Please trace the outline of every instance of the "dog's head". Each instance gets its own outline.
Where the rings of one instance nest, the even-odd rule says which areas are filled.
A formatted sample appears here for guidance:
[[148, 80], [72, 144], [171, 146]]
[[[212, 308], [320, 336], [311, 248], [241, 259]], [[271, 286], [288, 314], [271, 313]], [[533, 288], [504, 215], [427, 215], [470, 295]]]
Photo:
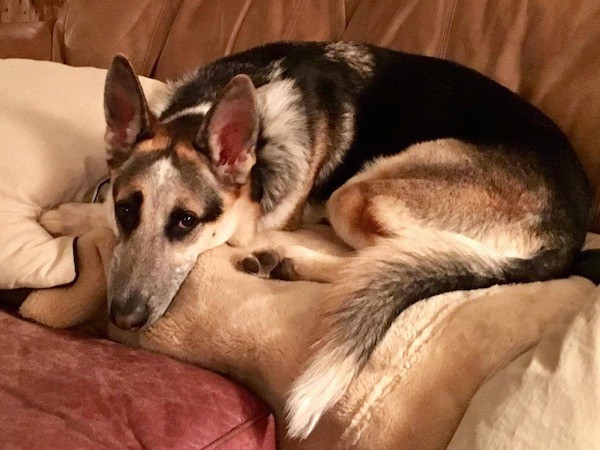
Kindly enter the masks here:
[[256, 160], [255, 150], [259, 127], [259, 119], [255, 89], [250, 78], [244, 75], [235, 76], [224, 88], [204, 116], [183, 116], [176, 120], [161, 121], [151, 113], [139, 82], [126, 58], [116, 56], [108, 73], [105, 88], [106, 139], [118, 240], [109, 272], [108, 298], [111, 321], [124, 330], [150, 325], [164, 313], [201, 253], [226, 242], [231, 238], [242, 221], [254, 220], [249, 212], [250, 171]]

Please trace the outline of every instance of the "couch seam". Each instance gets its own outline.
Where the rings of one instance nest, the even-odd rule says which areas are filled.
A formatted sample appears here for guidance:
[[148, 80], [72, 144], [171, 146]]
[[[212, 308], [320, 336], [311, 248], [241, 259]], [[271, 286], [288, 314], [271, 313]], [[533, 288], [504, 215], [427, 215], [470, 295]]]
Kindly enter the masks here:
[[54, 32], [57, 21], [57, 19], [54, 19], [51, 24], [50, 37], [50, 52], [48, 60], [53, 62], [54, 50]]
[[358, 0], [354, 5], [354, 6], [350, 12], [347, 4], [347, 0], [343, 0], [343, 4], [345, 20], [345, 28], [346, 30], [348, 26], [352, 20], [356, 11], [359, 7], [362, 0]]
[[226, 46], [224, 55], [226, 56], [230, 55], [236, 42], [240, 32], [242, 26], [251, 7], [253, 3], [253, 0], [249, 0], [244, 4], [244, 8], [241, 12], [240, 17], [236, 22], [232, 31], [231, 36]]
[[146, 73], [146, 67], [148, 63], [149, 53], [150, 55], [150, 50], [154, 41], [157, 30], [162, 16], [164, 12], [166, 6], [167, 0], [163, 0], [152, 31], [146, 50], [142, 63], [142, 70], [144, 71], [143, 75], [150, 75], [153, 65], [149, 68]]
[[301, 10], [305, 3], [305, 0], [300, 0], [297, 4], [288, 23], [287, 29], [284, 32], [282, 38], [284, 40], [288, 40], [297, 22]]
[[157, 57], [149, 73], [150, 78], [155, 78], [156, 69], [159, 63], [162, 58], [166, 44], [173, 30], [173, 27], [178, 18], [184, 2], [186, 0], [181, 0], [178, 8], [173, 17], [173, 19], [170, 25], [164, 41], [163, 41], [159, 51], [157, 53]]
[[458, 0], [453, 0], [451, 7], [450, 12], [447, 18], [445, 26], [444, 34], [442, 38], [441, 46], [440, 50], [438, 54], [439, 57], [444, 58], [446, 55], [449, 39], [449, 37], [453, 22], [455, 14], [457, 8]]
[[235, 426], [228, 431], [224, 434], [218, 437], [204, 447], [202, 447], [203, 450], [216, 449], [218, 445], [222, 444], [228, 441], [253, 425], [268, 418], [272, 414], [269, 412], [253, 416], [252, 418], [245, 421]]
[[[70, 8], [73, 0], [70, 0], [62, 6], [65, 8], [64, 16], [63, 29], [63, 40], [66, 33], [65, 32], [67, 28], [67, 23], [69, 15]], [[56, 31], [57, 24], [59, 23], [57, 14], [57, 19], [54, 24], [52, 31], [51, 54], [50, 59], [53, 60], [54, 50], [54, 35]], [[62, 52], [61, 57], [62, 60], [60, 62], [64, 64], [68, 64], [66, 54], [65, 47], [66, 46], [62, 45], [62, 50], [60, 43], [56, 43], [60, 46], [57, 50]]]

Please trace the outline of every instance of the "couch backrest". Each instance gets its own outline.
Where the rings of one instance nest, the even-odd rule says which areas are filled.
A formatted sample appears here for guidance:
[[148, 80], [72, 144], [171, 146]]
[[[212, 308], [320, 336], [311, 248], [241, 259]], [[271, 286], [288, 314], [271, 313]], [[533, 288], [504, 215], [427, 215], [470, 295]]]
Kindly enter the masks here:
[[[356, 40], [407, 51], [452, 59], [485, 73], [523, 96], [546, 112], [569, 134], [597, 193], [600, 189], [600, 16], [600, 2], [593, 0], [550, 1], [546, 0], [122, 0], [70, 0], [62, 9], [54, 29], [52, 59], [75, 65], [106, 67], [115, 53], [120, 52], [129, 56], [138, 72], [164, 80], [175, 78], [196, 67], [228, 54], [274, 40]], [[600, 232], [600, 213], [596, 196], [594, 229]]]

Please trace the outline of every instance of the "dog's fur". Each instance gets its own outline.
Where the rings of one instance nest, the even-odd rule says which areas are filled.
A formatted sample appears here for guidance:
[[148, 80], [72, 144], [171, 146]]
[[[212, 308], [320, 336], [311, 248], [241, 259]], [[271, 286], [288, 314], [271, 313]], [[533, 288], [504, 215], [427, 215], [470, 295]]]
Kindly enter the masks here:
[[116, 56], [107, 77], [105, 96], [108, 154], [119, 242], [110, 269], [108, 293], [112, 321], [123, 328], [148, 326], [163, 314], [200, 253], [223, 243], [244, 244], [263, 229], [292, 229], [303, 221], [327, 218], [338, 235], [358, 252], [349, 259], [327, 256], [298, 247], [270, 250], [251, 255], [240, 263], [244, 270], [262, 276], [289, 280], [308, 279], [331, 282], [312, 358], [290, 393], [288, 412], [290, 436], [306, 437], [322, 414], [339, 399], [399, 313], [415, 302], [449, 290], [480, 288], [502, 283], [543, 280], [564, 275], [582, 246], [589, 217], [591, 195], [588, 181], [564, 133], [540, 111], [494, 81], [455, 63], [352, 43], [276, 43], [224, 58], [171, 85], [163, 110], [156, 118], [149, 109], [137, 79], [125, 58]]

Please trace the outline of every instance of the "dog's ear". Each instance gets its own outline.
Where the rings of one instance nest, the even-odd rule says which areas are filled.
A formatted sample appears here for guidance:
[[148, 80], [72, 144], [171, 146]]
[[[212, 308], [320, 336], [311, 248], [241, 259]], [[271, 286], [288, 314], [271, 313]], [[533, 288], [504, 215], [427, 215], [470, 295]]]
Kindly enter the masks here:
[[110, 168], [115, 168], [121, 165], [131, 154], [133, 145], [137, 142], [139, 138], [150, 131], [151, 114], [141, 86], [133, 68], [127, 58], [121, 55], [116, 55], [113, 60], [106, 79], [104, 94], [104, 106], [107, 128], [105, 138], [107, 144], [108, 160]]
[[207, 114], [204, 120], [195, 143], [201, 148], [206, 150], [216, 172], [225, 183], [237, 185], [244, 184], [247, 180], [250, 172], [256, 161], [256, 146], [259, 130], [259, 115], [255, 88], [249, 76], [241, 74], [234, 77], [223, 89]]

